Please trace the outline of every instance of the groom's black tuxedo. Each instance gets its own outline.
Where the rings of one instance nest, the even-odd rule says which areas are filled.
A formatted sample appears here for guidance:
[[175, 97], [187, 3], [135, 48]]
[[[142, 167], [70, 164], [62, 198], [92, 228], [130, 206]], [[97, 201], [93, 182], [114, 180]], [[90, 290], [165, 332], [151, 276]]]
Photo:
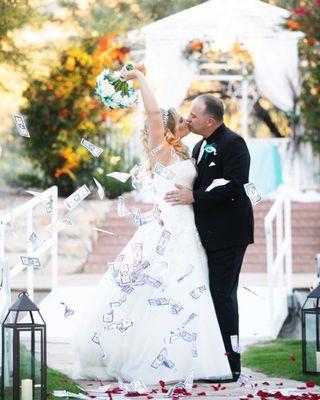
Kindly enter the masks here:
[[[203, 246], [210, 251], [253, 243], [253, 215], [251, 203], [245, 192], [243, 184], [248, 183], [250, 160], [249, 153], [245, 141], [223, 124], [205, 141], [215, 147], [216, 152], [207, 153], [205, 150], [198, 166], [198, 175], [193, 186], [195, 221]], [[206, 192], [206, 188], [216, 179], [230, 180], [228, 184], [214, 188]], [[194, 146], [192, 155], [197, 160], [203, 140]]]
[[[207, 145], [211, 145], [211, 152], [204, 151], [202, 157], [197, 166], [198, 174], [193, 187], [195, 221], [203, 245], [207, 253], [208, 263], [210, 288], [230, 365], [236, 379], [240, 372], [240, 354], [234, 352], [231, 343], [230, 336], [239, 335], [239, 323], [237, 293], [239, 275], [244, 255], [248, 244], [253, 243], [253, 213], [251, 203], [245, 192], [243, 184], [248, 183], [250, 156], [245, 141], [238, 135], [222, 124], [206, 141]], [[222, 186], [208, 188], [215, 179], [223, 179], [229, 182]], [[197, 161], [203, 141], [202, 139], [194, 148], [192, 155]]]

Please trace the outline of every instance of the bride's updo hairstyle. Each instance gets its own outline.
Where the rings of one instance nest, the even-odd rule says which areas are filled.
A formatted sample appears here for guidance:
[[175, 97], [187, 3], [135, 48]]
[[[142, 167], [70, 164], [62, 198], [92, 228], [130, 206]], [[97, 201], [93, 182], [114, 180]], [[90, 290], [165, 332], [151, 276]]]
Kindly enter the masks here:
[[[183, 144], [180, 138], [178, 129], [179, 125], [179, 120], [180, 116], [174, 108], [171, 108], [167, 110], [161, 109], [161, 114], [164, 127], [164, 140], [166, 140], [173, 149], [177, 155], [183, 160], [190, 158], [187, 146]], [[146, 155], [148, 160], [151, 161], [151, 152], [148, 144], [149, 132], [145, 123], [144, 129], [142, 131], [142, 138], [144, 149]]]

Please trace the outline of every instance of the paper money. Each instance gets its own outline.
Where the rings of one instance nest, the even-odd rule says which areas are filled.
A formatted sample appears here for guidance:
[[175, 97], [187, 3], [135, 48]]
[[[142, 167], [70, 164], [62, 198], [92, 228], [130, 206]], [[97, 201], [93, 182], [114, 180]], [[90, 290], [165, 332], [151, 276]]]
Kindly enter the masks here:
[[20, 258], [23, 265], [27, 266], [31, 266], [32, 267], [37, 268], [41, 266], [39, 259], [34, 257], [29, 257], [21, 256]]
[[177, 282], [181, 283], [184, 279], [192, 273], [195, 268], [194, 266], [190, 264], [187, 269], [186, 273], [179, 278], [178, 277]]
[[178, 314], [182, 309], [183, 311], [183, 307], [178, 303], [174, 300], [170, 298], [169, 301], [170, 306], [170, 310], [171, 314]]
[[28, 130], [23, 116], [17, 114], [13, 114], [13, 118], [19, 134], [24, 137], [30, 138], [30, 135]]
[[194, 370], [192, 370], [192, 371], [188, 377], [187, 377], [183, 383], [184, 387], [187, 391], [191, 391], [193, 387], [194, 375]]
[[115, 301], [109, 303], [110, 309], [113, 310], [113, 308], [118, 307], [119, 307], [125, 302], [127, 298], [126, 295], [123, 295], [119, 300]]
[[171, 236], [171, 234], [169, 231], [165, 230], [164, 229], [162, 233], [156, 249], [156, 253], [163, 255], [166, 247]]
[[197, 356], [198, 358], [197, 342], [197, 335], [196, 333], [192, 333], [192, 357], [196, 358]]
[[28, 241], [32, 243], [34, 247], [35, 248], [39, 246], [39, 240], [37, 234], [34, 232], [32, 232], [28, 240]]
[[73, 193], [70, 196], [65, 199], [64, 203], [66, 207], [70, 210], [74, 209], [75, 207], [79, 205], [82, 200], [83, 200], [91, 193], [88, 187], [85, 184], [82, 186]]
[[91, 228], [96, 231], [98, 231], [112, 236], [119, 237], [119, 235], [110, 231], [109, 231], [96, 227]]
[[99, 157], [103, 151], [103, 149], [93, 144], [87, 140], [85, 139], [81, 139], [81, 145], [85, 147], [94, 157]]
[[156, 208], [154, 208], [151, 210], [147, 212], [142, 214], [140, 209], [138, 208], [133, 208], [132, 211], [132, 215], [134, 222], [136, 226], [141, 226], [158, 219], [158, 212]]
[[255, 186], [253, 183], [248, 183], [244, 185], [245, 191], [250, 200], [252, 204], [253, 205], [254, 205], [260, 202], [262, 199], [261, 195], [260, 195]]
[[136, 392], [140, 394], [144, 394], [149, 392], [147, 387], [143, 381], [142, 378], [137, 378], [133, 380], [130, 383], [132, 387], [132, 389]]
[[114, 311], [112, 310], [109, 311], [103, 314], [103, 322], [106, 323], [112, 323], [114, 319]]
[[166, 348], [163, 348], [159, 353], [152, 363], [151, 366], [152, 368], [157, 369], [162, 365], [168, 354], [168, 352]]
[[160, 288], [162, 284], [162, 281], [152, 277], [150, 275], [144, 274], [144, 284], [147, 284], [155, 288]]
[[173, 361], [166, 359], [163, 361], [163, 365], [168, 368], [174, 370], [175, 368], [175, 363], [174, 365]]
[[198, 317], [198, 315], [194, 313], [191, 313], [189, 317], [187, 319], [182, 325], [182, 329], [183, 328], [188, 324], [194, 319], [197, 317]]
[[124, 286], [120, 289], [127, 294], [131, 294], [134, 290], [135, 289], [131, 286], [125, 285], [127, 286]]
[[149, 261], [145, 260], [137, 265], [132, 272], [132, 279], [135, 280], [136, 280], [139, 275], [146, 269], [150, 266], [150, 265]]
[[230, 338], [232, 348], [235, 353], [239, 353], [239, 354], [241, 353], [241, 349], [239, 345], [238, 335], [231, 335]]
[[117, 213], [119, 217], [123, 217], [129, 215], [130, 215], [130, 213], [127, 208], [125, 204], [125, 200], [123, 196], [119, 196], [118, 199], [117, 209]]
[[128, 329], [133, 326], [133, 321], [123, 319], [119, 321], [116, 321], [110, 324], [105, 326], [105, 329], [108, 330], [113, 330], [114, 328], [121, 332], [122, 333], [126, 331]]
[[122, 265], [119, 271], [120, 278], [121, 284], [122, 285], [127, 285], [132, 283], [132, 281], [130, 269], [128, 264], [123, 264], [125, 265]]
[[165, 298], [156, 298], [152, 299], [148, 299], [149, 304], [153, 306], [158, 306], [169, 305], [169, 300]]
[[142, 255], [143, 247], [143, 243], [132, 243], [131, 248], [132, 248], [133, 258], [133, 267], [135, 267], [141, 263], [142, 261]]
[[72, 222], [70, 219], [63, 219], [54, 222], [48, 225], [47, 226], [46, 228], [50, 233], [60, 231], [74, 224]]
[[116, 172], [112, 172], [105, 175], [114, 178], [124, 183], [131, 177], [131, 175], [130, 173]]
[[67, 306], [68, 305], [63, 302], [60, 302], [60, 304], [64, 306], [65, 310], [64, 308], [64, 317], [66, 318], [74, 314], [75, 312], [74, 310]]
[[98, 345], [100, 349], [101, 353], [102, 360], [103, 359], [107, 358], [106, 357], [105, 353], [101, 345], [99, 337], [96, 331], [94, 334], [94, 335], [91, 340], [92, 340], [92, 342]]
[[144, 171], [142, 166], [140, 165], [135, 165], [130, 171], [130, 173], [132, 177], [137, 183], [141, 183], [144, 177]]
[[198, 299], [206, 289], [206, 286], [204, 285], [202, 286], [200, 286], [194, 289], [189, 293], [194, 299]]
[[48, 215], [52, 214], [53, 210], [53, 198], [51, 195], [49, 196], [43, 200], [42, 201], [43, 205], [44, 204], [46, 211], [46, 212]]
[[138, 208], [133, 208], [132, 211], [132, 217], [135, 225], [137, 226], [141, 226], [142, 224], [142, 214], [140, 209]]
[[172, 180], [175, 176], [175, 173], [171, 170], [168, 168], [157, 162], [153, 170], [153, 173], [158, 175], [163, 178], [168, 180]]
[[93, 179], [98, 189], [98, 195], [101, 200], [103, 200], [105, 196], [105, 194], [104, 190], [102, 186], [98, 180], [95, 180], [97, 179], [93, 177]]
[[91, 398], [81, 393], [77, 394], [63, 390], [54, 390], [52, 393], [54, 397], [65, 398], [76, 398], [84, 400], [90, 400]]

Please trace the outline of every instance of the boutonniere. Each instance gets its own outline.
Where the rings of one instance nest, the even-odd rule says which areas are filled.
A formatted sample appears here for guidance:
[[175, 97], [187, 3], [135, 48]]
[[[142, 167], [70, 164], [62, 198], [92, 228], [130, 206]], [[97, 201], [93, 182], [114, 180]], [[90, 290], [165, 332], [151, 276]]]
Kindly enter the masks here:
[[209, 154], [213, 153], [213, 155], [216, 155], [217, 153], [216, 148], [214, 143], [209, 144], [208, 142], [204, 147], [204, 150], [206, 154], [205, 155], [205, 159], [208, 155]]

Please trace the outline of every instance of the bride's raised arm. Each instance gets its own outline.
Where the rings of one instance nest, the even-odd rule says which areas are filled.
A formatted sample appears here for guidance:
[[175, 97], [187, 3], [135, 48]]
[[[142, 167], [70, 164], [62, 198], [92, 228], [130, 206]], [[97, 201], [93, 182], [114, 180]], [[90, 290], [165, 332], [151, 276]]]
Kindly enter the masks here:
[[121, 71], [120, 77], [124, 80], [137, 79], [139, 83], [141, 93], [146, 114], [147, 118], [147, 126], [149, 133], [149, 139], [148, 143], [149, 147], [149, 151], [159, 146], [163, 143], [164, 139], [164, 127], [161, 113], [160, 108], [154, 95], [144, 75], [140, 70], [134, 69], [129, 71], [124, 67]]

